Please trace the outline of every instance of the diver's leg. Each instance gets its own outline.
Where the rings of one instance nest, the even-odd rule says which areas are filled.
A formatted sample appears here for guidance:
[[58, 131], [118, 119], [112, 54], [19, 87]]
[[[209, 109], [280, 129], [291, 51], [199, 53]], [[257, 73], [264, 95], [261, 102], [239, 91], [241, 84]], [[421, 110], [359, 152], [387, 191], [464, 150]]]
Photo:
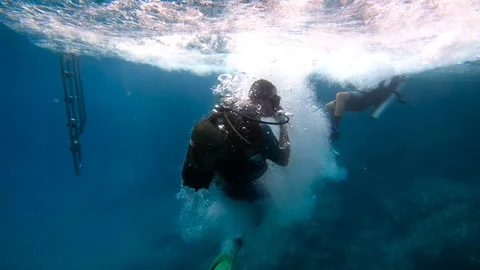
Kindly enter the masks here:
[[266, 214], [266, 210], [264, 205], [258, 202], [255, 202], [253, 206], [252, 204], [253, 210], [253, 225], [255, 228], [259, 227], [262, 223], [264, 219]]
[[262, 223], [268, 213], [270, 204], [272, 202], [272, 198], [270, 193], [268, 190], [267, 186], [260, 182], [256, 182], [253, 186], [254, 186], [254, 190], [252, 190], [252, 195], [253, 217], [253, 225], [258, 228]]
[[249, 202], [248, 211], [252, 211], [250, 216], [254, 227], [258, 227], [261, 224], [268, 209], [265, 203], [271, 199], [270, 193], [268, 191], [266, 186], [256, 181], [251, 182], [243, 184], [235, 185], [226, 185], [222, 188], [225, 195], [229, 198], [233, 200], [238, 201]]
[[[225, 194], [232, 199], [240, 201], [249, 202], [247, 210], [250, 214], [249, 217], [249, 221], [254, 230], [255, 230], [261, 225], [265, 218], [269, 209], [268, 208], [268, 204], [265, 203], [270, 200], [271, 200], [271, 196], [267, 189], [267, 187], [261, 183], [256, 182], [256, 181], [242, 185], [237, 186], [232, 193], [232, 189], [231, 191]], [[243, 231], [233, 239], [235, 245], [236, 244], [240, 243], [240, 248], [243, 244], [243, 240], [246, 233], [248, 234], [248, 232]]]

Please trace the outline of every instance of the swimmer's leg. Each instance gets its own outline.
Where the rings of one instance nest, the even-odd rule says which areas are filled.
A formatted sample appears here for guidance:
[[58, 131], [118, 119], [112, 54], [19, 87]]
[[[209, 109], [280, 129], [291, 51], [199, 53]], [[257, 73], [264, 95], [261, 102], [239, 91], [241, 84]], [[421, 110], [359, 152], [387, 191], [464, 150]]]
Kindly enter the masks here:
[[339, 128], [342, 116], [345, 110], [347, 101], [348, 101], [352, 93], [348, 92], [340, 92], [336, 94], [336, 100], [328, 103], [327, 103], [326, 107], [330, 118], [331, 126], [330, 140], [335, 141], [340, 137]]
[[340, 120], [345, 110], [346, 104], [349, 99], [351, 95], [351, 93], [349, 92], [340, 92], [336, 94], [336, 98], [335, 103], [336, 103], [335, 107], [334, 116], [336, 118], [338, 118], [338, 126], [340, 122]]

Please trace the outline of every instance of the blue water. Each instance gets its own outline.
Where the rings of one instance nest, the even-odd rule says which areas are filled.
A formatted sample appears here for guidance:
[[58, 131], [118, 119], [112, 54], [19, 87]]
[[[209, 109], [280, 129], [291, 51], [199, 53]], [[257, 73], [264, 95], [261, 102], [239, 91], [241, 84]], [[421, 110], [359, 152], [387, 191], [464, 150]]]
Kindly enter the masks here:
[[[1, 33], [2, 38], [1, 53], [4, 57], [1, 63], [2, 85], [1, 98], [2, 106], [1, 197], [1, 217], [2, 250], [1, 269], [52, 269], [56, 267], [76, 269], [114, 265], [118, 257], [136, 257], [132, 253], [144, 241], [148, 248], [156, 249], [163, 237], [168, 237], [175, 229], [174, 219], [178, 216], [178, 203], [175, 196], [180, 186], [181, 167], [191, 126], [196, 118], [209, 110], [214, 101], [209, 90], [217, 77], [193, 77], [186, 73], [166, 73], [150, 66], [136, 65], [113, 59], [98, 60], [86, 57], [82, 62], [84, 86], [89, 92], [85, 101], [88, 107], [88, 130], [82, 138], [90, 150], [84, 151], [85, 169], [80, 179], [73, 174], [73, 165], [69, 151], [64, 104], [52, 102], [54, 98], [63, 99], [57, 55], [29, 44], [23, 37], [2, 26]], [[126, 95], [126, 89], [143, 89], [143, 95]], [[118, 80], [132, 72], [136, 75]], [[169, 92], [157, 92], [162, 88]]]
[[[206, 269], [226, 240], [215, 236], [215, 226], [192, 239], [184, 236], [184, 224], [180, 224], [184, 202], [176, 196], [180, 192], [181, 169], [193, 123], [208, 112], [216, 102], [211, 88], [217, 84], [218, 72], [198, 76], [187, 71], [170, 71], [150, 65], [130, 62], [114, 57], [97, 58], [85, 54], [81, 58], [88, 122], [83, 136], [84, 166], [81, 178], [74, 175], [69, 148], [57, 53], [32, 44], [28, 37], [0, 25], [0, 127], [0, 270], [113, 269], [129, 270], [172, 269]], [[282, 228], [281, 238], [275, 246], [265, 245], [265, 257], [252, 246], [239, 255], [237, 269], [480, 269], [480, 212], [480, 188], [478, 168], [480, 161], [480, 113], [478, 109], [480, 74], [479, 65], [475, 62], [431, 69], [411, 75], [405, 85], [407, 105], [394, 104], [379, 120], [374, 120], [366, 113], [347, 113], [342, 121], [341, 138], [336, 147], [341, 154], [335, 162], [347, 172], [346, 176], [313, 188], [315, 206], [310, 217], [290, 222]], [[315, 98], [320, 106], [333, 99], [341, 85], [312, 76]], [[329, 149], [310, 147], [312, 154]]]

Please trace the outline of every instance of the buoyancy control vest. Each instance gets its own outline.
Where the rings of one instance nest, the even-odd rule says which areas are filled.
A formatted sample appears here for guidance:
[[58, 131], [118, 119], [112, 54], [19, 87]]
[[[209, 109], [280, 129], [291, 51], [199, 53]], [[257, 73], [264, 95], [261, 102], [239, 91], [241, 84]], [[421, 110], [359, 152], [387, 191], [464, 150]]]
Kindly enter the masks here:
[[208, 188], [212, 182], [215, 172], [228, 184], [239, 184], [252, 181], [261, 176], [267, 169], [266, 157], [263, 154], [263, 147], [264, 134], [263, 129], [260, 123], [250, 120], [235, 112], [230, 110], [222, 110], [217, 108], [207, 117], [203, 118], [195, 124], [191, 137], [190, 143], [182, 174], [183, 180], [183, 185], [191, 187], [197, 190], [201, 188]]

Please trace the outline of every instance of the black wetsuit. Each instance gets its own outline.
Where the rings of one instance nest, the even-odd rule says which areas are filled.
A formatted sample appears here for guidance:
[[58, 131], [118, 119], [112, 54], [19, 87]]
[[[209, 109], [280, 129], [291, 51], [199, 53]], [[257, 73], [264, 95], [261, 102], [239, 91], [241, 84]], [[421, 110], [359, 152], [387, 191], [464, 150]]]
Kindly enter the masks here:
[[[229, 111], [228, 116], [229, 120], [242, 137], [248, 141], [243, 140], [230, 126], [221, 113], [210, 117], [210, 121], [216, 126], [222, 126], [226, 133], [225, 142], [216, 150], [218, 154], [214, 167], [208, 169], [204, 169], [199, 166], [195, 166], [197, 162], [187, 154], [182, 175], [184, 181], [184, 185], [190, 186], [195, 185], [190, 183], [202, 182], [201, 188], [208, 188], [216, 172], [221, 178], [220, 188], [225, 192], [225, 194], [233, 199], [240, 200], [253, 201], [269, 197], [268, 193], [261, 183], [255, 181], [265, 173], [268, 167], [267, 163], [267, 159], [277, 163], [284, 159], [284, 151], [280, 148], [279, 143], [272, 130], [268, 125], [251, 122], [242, 120], [239, 116]], [[195, 147], [189, 146], [189, 152], [193, 158], [196, 155], [194, 151], [198, 151]]]
[[346, 100], [345, 105], [345, 111], [362, 111], [366, 109], [371, 106], [378, 106], [390, 96], [395, 90], [398, 85], [399, 81], [397, 78], [396, 80], [392, 80], [389, 84], [385, 86], [383, 81], [377, 88], [370, 91], [361, 91], [355, 90], [350, 92], [350, 97]]
[[383, 87], [384, 88], [377, 88], [372, 90], [368, 92], [360, 91], [351, 91], [348, 99], [345, 103], [345, 111], [362, 111], [366, 109], [371, 106], [376, 106], [380, 104], [389, 97], [393, 92], [387, 88]]
[[269, 197], [268, 191], [263, 185], [255, 181], [265, 173], [268, 167], [267, 163], [267, 159], [275, 163], [280, 162], [283, 158], [284, 152], [280, 148], [279, 143], [272, 130], [268, 125], [261, 124], [261, 140], [257, 149], [254, 149], [252, 155], [245, 157], [240, 156], [236, 157], [234, 156], [226, 159], [220, 158], [218, 162], [217, 171], [224, 181], [222, 188], [228, 196], [234, 199], [251, 201]]

